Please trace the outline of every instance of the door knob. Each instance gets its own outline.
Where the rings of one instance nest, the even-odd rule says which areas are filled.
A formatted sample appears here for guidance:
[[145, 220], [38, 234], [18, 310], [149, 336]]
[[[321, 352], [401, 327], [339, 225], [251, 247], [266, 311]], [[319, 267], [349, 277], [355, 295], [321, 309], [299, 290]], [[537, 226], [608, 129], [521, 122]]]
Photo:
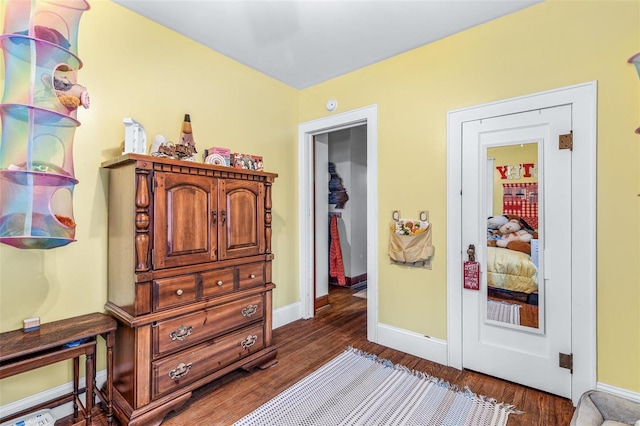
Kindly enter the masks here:
[[468, 260], [472, 262], [475, 262], [475, 246], [474, 244], [470, 244], [467, 251], [468, 256]]

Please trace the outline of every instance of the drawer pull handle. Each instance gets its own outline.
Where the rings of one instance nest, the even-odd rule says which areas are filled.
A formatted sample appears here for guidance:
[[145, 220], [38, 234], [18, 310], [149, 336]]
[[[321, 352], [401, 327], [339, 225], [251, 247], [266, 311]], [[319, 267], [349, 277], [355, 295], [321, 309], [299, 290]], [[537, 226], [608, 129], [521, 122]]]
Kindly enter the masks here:
[[250, 317], [256, 313], [258, 309], [258, 305], [251, 305], [251, 304], [246, 307], [247, 308], [242, 309], [241, 314], [246, 317]]
[[190, 335], [191, 335], [193, 329], [192, 326], [185, 327], [184, 325], [180, 325], [177, 330], [170, 333], [170, 337], [172, 341], [176, 341], [176, 340], [180, 341], [184, 340]]
[[249, 348], [255, 344], [257, 340], [257, 335], [248, 335], [247, 338], [241, 341], [241, 345], [244, 349], [248, 349]]
[[168, 373], [170, 378], [174, 380], [177, 379], [181, 378], [187, 375], [189, 371], [192, 366], [192, 363], [184, 364], [185, 363], [181, 363], [175, 368], [177, 369], [172, 370]]
[[176, 292], [177, 295], [180, 296], [183, 294], [183, 290], [182, 289], [178, 289]]
[[254, 274], [250, 274], [250, 278], [252, 279], [256, 278], [256, 275]]
[[218, 287], [219, 286], [222, 286], [223, 284], [223, 280], [222, 282], [221, 280], [217, 282]]

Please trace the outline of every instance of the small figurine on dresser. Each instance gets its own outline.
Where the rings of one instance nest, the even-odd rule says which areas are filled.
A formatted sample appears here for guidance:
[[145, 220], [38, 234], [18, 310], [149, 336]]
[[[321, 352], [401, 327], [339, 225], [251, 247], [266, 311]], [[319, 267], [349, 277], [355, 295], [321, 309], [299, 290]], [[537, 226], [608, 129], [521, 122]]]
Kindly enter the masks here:
[[233, 164], [232, 164], [234, 168], [251, 170], [262, 171], [264, 167], [263, 164], [263, 156], [245, 154], [239, 153], [234, 153], [233, 156]]
[[197, 153], [195, 146], [195, 142], [193, 136], [191, 123], [189, 114], [185, 114], [184, 119], [182, 125], [180, 140], [180, 145], [187, 147], [186, 152], [191, 154], [188, 158], [181, 158], [184, 160], [195, 161], [195, 157], [194, 154]]
[[204, 150], [204, 164], [210, 164], [231, 167], [231, 153], [229, 148], [219, 147], [213, 147]]
[[185, 114], [184, 119], [182, 124], [181, 135], [180, 143], [184, 145], [191, 146], [193, 147], [195, 153], [195, 142], [193, 137], [191, 123], [189, 114]]
[[176, 143], [169, 141], [162, 135], [158, 135], [154, 136], [150, 149], [150, 154], [157, 157], [160, 157], [176, 159], [187, 161], [195, 161], [195, 154], [197, 153], [193, 136], [189, 114], [185, 114], [181, 129], [180, 142]]

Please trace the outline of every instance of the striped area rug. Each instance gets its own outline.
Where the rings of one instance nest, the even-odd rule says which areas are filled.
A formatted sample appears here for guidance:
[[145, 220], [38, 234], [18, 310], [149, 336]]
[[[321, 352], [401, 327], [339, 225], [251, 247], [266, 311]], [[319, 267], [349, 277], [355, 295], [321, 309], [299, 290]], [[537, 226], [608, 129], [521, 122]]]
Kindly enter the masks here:
[[491, 300], [487, 300], [487, 318], [491, 320], [520, 325], [520, 312], [521, 306], [516, 304], [512, 304], [505, 302]]
[[373, 426], [392, 425], [412, 425], [483, 426], [506, 425], [509, 415], [516, 412], [514, 407], [473, 393], [468, 389], [462, 391], [441, 380], [390, 362], [350, 347], [343, 353], [237, 422], [234, 426], [300, 426], [369, 425]]

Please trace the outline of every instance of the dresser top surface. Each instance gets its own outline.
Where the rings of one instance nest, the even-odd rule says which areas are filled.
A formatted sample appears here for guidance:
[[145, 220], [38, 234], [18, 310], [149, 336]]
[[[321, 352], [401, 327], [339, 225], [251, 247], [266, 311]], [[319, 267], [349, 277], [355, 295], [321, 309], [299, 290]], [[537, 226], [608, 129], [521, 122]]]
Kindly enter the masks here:
[[100, 165], [104, 168], [113, 168], [134, 162], [138, 162], [139, 166], [144, 164], [144, 168], [152, 168], [154, 163], [166, 165], [218, 171], [228, 173], [251, 175], [267, 177], [272, 179], [278, 176], [278, 174], [269, 172], [244, 169], [215, 165], [206, 164], [193, 161], [189, 161], [166, 158], [140, 154], [129, 153], [106, 161]]

